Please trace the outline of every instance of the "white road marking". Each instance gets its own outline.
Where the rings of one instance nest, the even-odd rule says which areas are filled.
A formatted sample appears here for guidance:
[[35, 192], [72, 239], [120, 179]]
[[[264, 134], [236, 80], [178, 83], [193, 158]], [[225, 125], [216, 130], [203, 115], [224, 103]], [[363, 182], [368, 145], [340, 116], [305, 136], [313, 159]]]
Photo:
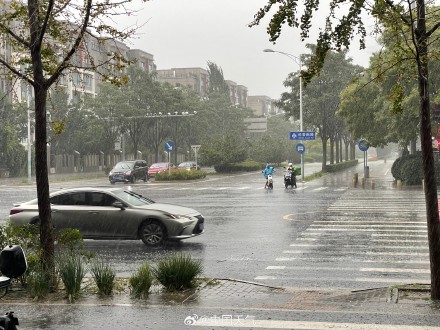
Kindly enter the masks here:
[[424, 326], [393, 324], [344, 323], [326, 322], [304, 321], [270, 320], [244, 319], [246, 318], [234, 318], [233, 315], [223, 315], [222, 317], [202, 318], [194, 322], [191, 326], [207, 327], [246, 328], [288, 329], [305, 330], [326, 330], [330, 329], [347, 330], [393, 330], [397, 329], [402, 330], [439, 330], [438, 326]]
[[430, 270], [428, 269], [415, 269], [395, 268], [360, 268], [359, 271], [364, 272], [377, 272], [396, 273], [407, 273], [426, 274], [430, 274]]

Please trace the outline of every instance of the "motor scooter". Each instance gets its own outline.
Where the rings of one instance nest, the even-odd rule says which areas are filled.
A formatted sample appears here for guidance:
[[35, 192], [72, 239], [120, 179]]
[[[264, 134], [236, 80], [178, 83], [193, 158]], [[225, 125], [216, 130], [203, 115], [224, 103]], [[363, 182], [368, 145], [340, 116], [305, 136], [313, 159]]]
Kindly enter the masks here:
[[[0, 298], [6, 295], [11, 284], [11, 279], [20, 277], [26, 272], [27, 268], [27, 262], [26, 257], [22, 248], [18, 245], [9, 245], [4, 248], [0, 253], [0, 270], [3, 276], [0, 276], [0, 291], [2, 291]], [[17, 330], [17, 325], [19, 325], [18, 318], [14, 316], [14, 311], [9, 311], [4, 315], [0, 317], [0, 330]]]
[[267, 177], [266, 185], [265, 188], [267, 188], [271, 190], [273, 189], [273, 177], [270, 173]]
[[286, 190], [290, 185], [293, 189], [294, 186], [296, 189], [296, 176], [295, 172], [290, 169], [288, 169], [284, 175], [284, 183]]
[[17, 327], [15, 326], [19, 325], [19, 323], [18, 318], [14, 316], [14, 312], [12, 311], [8, 312], [3, 316], [0, 316], [0, 330], [17, 330]]

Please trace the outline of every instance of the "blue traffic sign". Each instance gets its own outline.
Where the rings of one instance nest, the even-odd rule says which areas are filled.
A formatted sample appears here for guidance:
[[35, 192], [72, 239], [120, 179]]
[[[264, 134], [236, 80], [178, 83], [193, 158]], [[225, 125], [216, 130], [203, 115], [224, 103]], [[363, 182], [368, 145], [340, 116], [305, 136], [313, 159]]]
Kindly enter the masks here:
[[361, 139], [359, 142], [358, 146], [360, 150], [364, 152], [368, 150], [369, 148], [368, 142], [364, 139]]
[[296, 146], [296, 150], [299, 154], [303, 154], [305, 152], [305, 148], [304, 144], [300, 143], [299, 142]]
[[297, 132], [290, 132], [289, 135], [289, 139], [292, 140], [315, 140], [316, 136], [314, 131], [301, 131]]
[[171, 140], [170, 140], [166, 142], [165, 145], [164, 150], [165, 148], [165, 152], [172, 152], [174, 150], [175, 146], [174, 142]]

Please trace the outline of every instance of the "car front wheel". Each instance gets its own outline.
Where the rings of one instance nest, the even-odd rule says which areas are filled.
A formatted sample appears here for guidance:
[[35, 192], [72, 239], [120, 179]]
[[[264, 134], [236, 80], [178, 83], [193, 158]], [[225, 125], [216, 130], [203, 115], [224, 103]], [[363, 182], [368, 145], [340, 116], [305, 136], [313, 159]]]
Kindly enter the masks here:
[[151, 221], [143, 224], [140, 230], [140, 237], [144, 244], [148, 246], [157, 246], [163, 243], [166, 239], [166, 234], [164, 226], [160, 223], [156, 221]]

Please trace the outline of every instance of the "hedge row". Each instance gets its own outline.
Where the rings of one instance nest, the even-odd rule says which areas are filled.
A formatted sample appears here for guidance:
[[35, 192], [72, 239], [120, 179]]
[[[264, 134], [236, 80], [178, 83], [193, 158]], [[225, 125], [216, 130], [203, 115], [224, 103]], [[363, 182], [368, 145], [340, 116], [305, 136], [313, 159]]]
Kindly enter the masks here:
[[260, 170], [264, 168], [266, 164], [262, 163], [253, 161], [247, 161], [245, 162], [238, 163], [232, 164], [227, 164], [215, 165], [214, 168], [217, 173], [222, 173], [241, 172], [250, 172]]
[[354, 160], [346, 161], [339, 163], [334, 164], [326, 165], [325, 170], [325, 172], [331, 173], [340, 171], [357, 165], [358, 164], [358, 160], [356, 159]]
[[155, 178], [156, 181], [164, 181], [185, 180], [192, 180], [205, 178], [207, 173], [205, 171], [201, 170], [193, 170], [179, 169], [175, 169], [170, 171], [165, 171], [155, 174], [154, 178]]

